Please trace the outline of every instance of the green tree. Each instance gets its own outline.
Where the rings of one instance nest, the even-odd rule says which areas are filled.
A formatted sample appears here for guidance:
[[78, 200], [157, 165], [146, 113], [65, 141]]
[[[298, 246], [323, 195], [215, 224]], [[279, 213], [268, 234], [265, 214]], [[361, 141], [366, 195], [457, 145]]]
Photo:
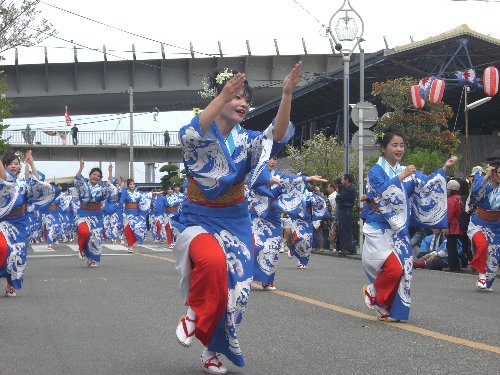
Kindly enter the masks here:
[[372, 87], [372, 95], [380, 96], [382, 104], [393, 110], [380, 118], [376, 124], [374, 130], [376, 134], [380, 134], [384, 128], [390, 125], [399, 127], [408, 136], [403, 164], [413, 164], [420, 168], [423, 164], [427, 173], [433, 171], [433, 166], [442, 166], [443, 161], [451, 154], [455, 153], [459, 143], [458, 132], [451, 132], [448, 128], [448, 121], [453, 115], [452, 108], [442, 102], [438, 104], [426, 103], [422, 110], [415, 109], [412, 105], [411, 94], [411, 86], [418, 83], [413, 78], [405, 77], [378, 83], [374, 83]]
[[7, 90], [5, 79], [2, 77], [0, 77], [0, 156], [8, 147], [8, 140], [3, 139], [2, 133], [4, 129], [8, 128], [8, 125], [3, 124], [4, 119], [10, 117], [12, 111], [15, 107], [13, 103], [5, 97], [6, 88]]
[[163, 188], [167, 187], [169, 185], [173, 185], [175, 184], [182, 185], [185, 179], [179, 176], [179, 168], [177, 165], [171, 164], [166, 164], [161, 167], [159, 171], [161, 172], [165, 172], [166, 174], [165, 175], [161, 177], [160, 181]]
[[[34, 0], [12, 1], [0, 0], [0, 53], [19, 46], [31, 46], [39, 43], [44, 39], [51, 36], [55, 33], [50, 23], [45, 19], [38, 20], [40, 12], [37, 8], [41, 0]], [[7, 89], [6, 83], [4, 78], [0, 76], [0, 155], [8, 146], [8, 140], [3, 139], [2, 132], [8, 127], [3, 124], [3, 120], [9, 117], [12, 111], [15, 107], [13, 103], [4, 96]], [[4, 58], [0, 56], [0, 61]]]
[[[288, 156], [287, 158], [292, 169], [292, 173], [309, 175], [320, 175], [324, 178], [330, 181], [342, 176], [344, 172], [343, 159], [344, 161], [344, 148], [339, 145], [335, 137], [327, 137], [322, 133], [318, 133], [309, 140], [305, 141], [301, 148], [295, 148], [288, 144], [286, 151]], [[350, 172], [357, 176], [357, 159], [352, 153], [349, 160], [353, 163], [350, 163]]]
[[41, 0], [23, 0], [19, 5], [19, 1], [14, 1], [0, 0], [0, 53], [12, 48], [19, 46], [31, 46], [39, 43], [54, 34], [55, 30], [52, 29], [52, 25], [45, 19], [39, 20], [40, 11], [37, 8]]
[[[331, 182], [344, 175], [344, 149], [337, 141], [335, 137], [327, 137], [321, 132], [312, 137], [311, 139], [304, 142], [301, 148], [295, 148], [291, 145], [287, 145], [287, 157], [293, 173], [298, 174], [303, 174], [308, 176], [315, 175], [319, 175]], [[354, 177], [353, 186], [358, 190], [358, 156], [351, 151], [349, 158], [349, 171]], [[355, 206], [353, 209], [353, 238], [356, 239], [359, 232], [357, 223], [359, 202], [355, 198]]]

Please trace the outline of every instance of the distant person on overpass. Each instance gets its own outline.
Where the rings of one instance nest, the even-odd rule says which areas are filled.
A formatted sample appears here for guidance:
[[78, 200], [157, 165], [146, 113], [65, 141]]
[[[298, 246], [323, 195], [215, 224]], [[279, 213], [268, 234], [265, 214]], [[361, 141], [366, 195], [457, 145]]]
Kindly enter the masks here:
[[31, 130], [31, 128], [29, 124], [28, 123], [25, 129], [23, 135], [26, 142], [27, 143], [30, 145], [33, 143], [34, 135], [35, 132]]
[[78, 143], [78, 128], [76, 124], [75, 123], [71, 129], [72, 138], [73, 142], [73, 145], [77, 145]]
[[169, 146], [170, 140], [170, 136], [168, 130], [165, 130], [164, 135], [164, 146], [167, 147]]

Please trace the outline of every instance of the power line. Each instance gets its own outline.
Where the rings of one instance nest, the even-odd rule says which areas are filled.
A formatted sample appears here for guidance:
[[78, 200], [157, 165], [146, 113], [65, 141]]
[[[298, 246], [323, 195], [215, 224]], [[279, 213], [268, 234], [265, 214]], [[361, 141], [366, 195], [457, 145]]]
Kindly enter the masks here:
[[317, 19], [314, 15], [301, 5], [298, 1], [294, 0], [291, 0], [300, 7], [312, 17], [318, 23], [323, 27], [325, 26], [322, 22]]

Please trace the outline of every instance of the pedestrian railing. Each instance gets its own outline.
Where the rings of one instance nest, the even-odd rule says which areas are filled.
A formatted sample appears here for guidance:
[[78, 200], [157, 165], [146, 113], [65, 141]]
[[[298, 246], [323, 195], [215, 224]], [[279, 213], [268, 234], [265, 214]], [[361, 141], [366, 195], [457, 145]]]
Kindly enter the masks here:
[[[47, 145], [73, 145], [73, 138], [70, 130], [42, 130], [38, 129], [29, 131], [23, 130], [4, 130], [2, 133], [2, 138], [12, 145], [28, 144]], [[130, 131], [78, 131], [77, 140], [79, 145], [96, 145], [115, 146], [119, 145], [128, 146], [130, 143]], [[165, 146], [164, 136], [164, 132], [133, 132], [133, 139], [134, 146]], [[168, 146], [179, 146], [178, 132], [169, 132], [169, 139]]]

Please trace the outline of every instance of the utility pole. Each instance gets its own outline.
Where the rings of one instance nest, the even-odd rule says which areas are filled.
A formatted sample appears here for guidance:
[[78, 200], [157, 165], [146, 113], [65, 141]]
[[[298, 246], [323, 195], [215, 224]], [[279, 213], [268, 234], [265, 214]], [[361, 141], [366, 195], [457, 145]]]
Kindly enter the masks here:
[[129, 87], [128, 91], [129, 95], [129, 100], [130, 122], [130, 132], [129, 136], [130, 154], [130, 159], [129, 178], [134, 179], [134, 152], [133, 131], [133, 111], [134, 113], [133, 104], [133, 88]]

